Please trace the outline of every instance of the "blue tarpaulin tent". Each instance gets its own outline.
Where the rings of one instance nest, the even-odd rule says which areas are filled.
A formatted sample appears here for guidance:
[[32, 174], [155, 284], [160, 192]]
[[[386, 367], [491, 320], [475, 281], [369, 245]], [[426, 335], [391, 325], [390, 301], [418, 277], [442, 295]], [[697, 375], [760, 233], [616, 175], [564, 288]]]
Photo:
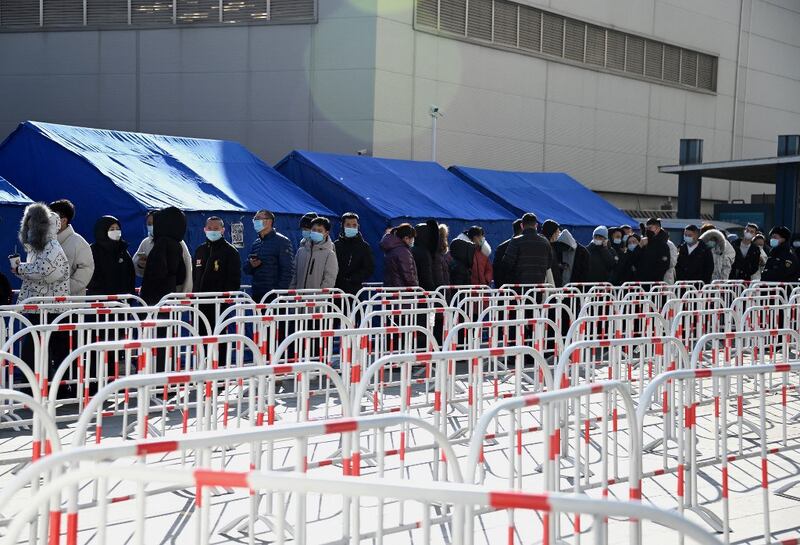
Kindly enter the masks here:
[[563, 226], [568, 227], [578, 241], [584, 243], [590, 240], [594, 228], [599, 225], [618, 226], [625, 224], [634, 226], [634, 220], [576, 180], [565, 173], [538, 172], [515, 172], [480, 169], [453, 165], [449, 170], [495, 201], [511, 211], [518, 217], [527, 212], [535, 212], [541, 223], [547, 219], [553, 219]]
[[[47, 202], [68, 197], [76, 206], [75, 229], [91, 241], [95, 222], [100, 215], [109, 214], [118, 217], [122, 223], [124, 236], [134, 250], [146, 233], [144, 219], [146, 211], [175, 205], [186, 212], [189, 227], [185, 242], [193, 249], [204, 241], [203, 225], [208, 215], [220, 215], [227, 223], [243, 221], [245, 250], [241, 251], [244, 260], [255, 235], [251, 223], [252, 213], [264, 207], [277, 213], [276, 228], [289, 237], [296, 246], [299, 239], [298, 218], [308, 211], [328, 212], [324, 206], [236, 142], [165, 136], [84, 128], [27, 121], [21, 124], [0, 146], [0, 173], [35, 200]], [[230, 241], [231, 228], [226, 235]]]
[[276, 165], [277, 170], [339, 214], [349, 211], [357, 212], [361, 219], [362, 233], [376, 251], [376, 277], [381, 279], [382, 261], [378, 244], [387, 226], [408, 222], [414, 224], [433, 218], [449, 224], [451, 239], [471, 225], [477, 224], [482, 226], [491, 245], [495, 246], [510, 236], [513, 216], [509, 211], [483, 195], [436, 163], [368, 157], [338, 155], [303, 151], [293, 151]]
[[[22, 253], [22, 249], [17, 236], [21, 220], [26, 206], [32, 202], [27, 196], [2, 177], [0, 177], [0, 224], [4, 234], [0, 239], [0, 254], [4, 257], [13, 253]], [[3, 271], [15, 287], [20, 282], [8, 270], [8, 262], [4, 261]]]

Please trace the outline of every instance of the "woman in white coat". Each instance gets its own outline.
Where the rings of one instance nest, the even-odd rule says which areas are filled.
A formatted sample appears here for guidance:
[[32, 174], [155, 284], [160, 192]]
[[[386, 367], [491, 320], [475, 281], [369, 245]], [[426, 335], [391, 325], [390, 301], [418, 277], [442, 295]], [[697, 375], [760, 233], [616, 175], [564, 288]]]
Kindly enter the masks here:
[[730, 274], [735, 257], [735, 251], [724, 235], [718, 229], [708, 229], [699, 237], [711, 251], [714, 263], [714, 271], [712, 276], [712, 280], [725, 280], [729, 279]]
[[22, 281], [18, 300], [21, 302], [31, 297], [44, 296], [70, 296], [70, 266], [65, 253], [56, 238], [60, 223], [59, 216], [42, 203], [33, 203], [26, 208], [20, 229], [19, 238], [27, 252], [27, 259], [12, 270]]

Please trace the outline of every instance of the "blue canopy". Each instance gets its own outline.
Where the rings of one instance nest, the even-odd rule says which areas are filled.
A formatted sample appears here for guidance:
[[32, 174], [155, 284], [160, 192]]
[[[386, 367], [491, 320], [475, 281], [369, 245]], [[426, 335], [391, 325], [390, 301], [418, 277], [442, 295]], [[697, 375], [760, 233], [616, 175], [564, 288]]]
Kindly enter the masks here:
[[124, 236], [134, 248], [146, 234], [144, 219], [146, 211], [175, 205], [186, 212], [189, 228], [186, 241], [191, 249], [203, 243], [205, 218], [212, 214], [221, 216], [228, 223], [244, 221], [245, 249], [256, 236], [249, 222], [251, 214], [263, 207], [275, 212], [277, 229], [291, 238], [296, 245], [299, 238], [298, 222], [301, 215], [311, 210], [321, 213], [331, 212], [237, 142], [176, 137], [75, 127], [28, 121], [21, 124], [0, 146], [0, 172], [34, 199], [46, 202], [66, 197], [76, 205], [75, 229], [91, 241], [95, 222], [100, 215], [109, 214], [120, 218]]
[[[472, 225], [481, 225], [491, 245], [495, 246], [512, 235], [510, 223], [514, 217], [509, 211], [461, 180], [436, 163], [357, 156], [350, 156], [294, 150], [276, 165], [277, 170], [338, 214], [351, 211], [360, 215], [362, 235], [374, 246], [376, 256], [381, 256], [378, 244], [386, 228], [403, 222], [418, 223], [432, 218], [449, 225], [451, 238]], [[376, 278], [381, 278], [382, 261], [379, 257], [376, 261]]]
[[[0, 239], [0, 252], [3, 257], [11, 254], [21, 252], [21, 245], [16, 237], [26, 205], [33, 203], [29, 198], [0, 175], [0, 222], [4, 234]], [[8, 265], [5, 264], [2, 269], [14, 287], [19, 285], [19, 280], [8, 271]]]
[[626, 224], [633, 226], [635, 221], [601, 197], [567, 174], [546, 172], [515, 172], [480, 169], [453, 165], [449, 170], [495, 201], [511, 211], [518, 217], [527, 212], [534, 212], [542, 223], [545, 219], [552, 219], [571, 230], [577, 240], [588, 241], [594, 228], [599, 225], [618, 226]]

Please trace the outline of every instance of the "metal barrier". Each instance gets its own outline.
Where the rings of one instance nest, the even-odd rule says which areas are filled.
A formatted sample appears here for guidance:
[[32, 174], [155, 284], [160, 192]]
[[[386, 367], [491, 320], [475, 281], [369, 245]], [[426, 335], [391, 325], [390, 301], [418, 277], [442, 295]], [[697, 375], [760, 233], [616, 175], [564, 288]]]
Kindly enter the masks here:
[[668, 333], [668, 324], [660, 313], [652, 311], [637, 313], [624, 313], [596, 316], [583, 316], [574, 321], [568, 331], [564, 342], [567, 346], [575, 342], [586, 340], [603, 340], [615, 338], [628, 338], [640, 336], [647, 337], [665, 337]]
[[688, 350], [692, 348], [702, 336], [709, 332], [718, 333], [731, 333], [741, 330], [740, 315], [731, 310], [732, 309], [679, 311], [671, 321], [670, 335], [680, 339]]
[[19, 305], [42, 304], [78, 303], [107, 302], [121, 302], [128, 305], [134, 303], [138, 306], [147, 306], [143, 299], [137, 295], [131, 294], [112, 294], [110, 295], [88, 295], [78, 296], [74, 295], [66, 296], [34, 296], [18, 302]]

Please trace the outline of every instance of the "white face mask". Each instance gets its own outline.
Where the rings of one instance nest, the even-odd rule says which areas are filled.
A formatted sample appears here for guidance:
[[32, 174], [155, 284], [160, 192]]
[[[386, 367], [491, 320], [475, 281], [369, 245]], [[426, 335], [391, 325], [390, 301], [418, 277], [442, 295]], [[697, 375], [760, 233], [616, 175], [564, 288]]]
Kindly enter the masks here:
[[593, 242], [596, 246], [601, 246], [604, 244], [604, 240], [602, 239], [594, 239]]
[[751, 233], [747, 231], [745, 231], [743, 237], [744, 235], [744, 239], [749, 241], [753, 239], [754, 237], [755, 236]]
[[109, 230], [107, 233], [108, 238], [113, 241], [119, 241], [121, 238], [122, 233], [121, 230]]

